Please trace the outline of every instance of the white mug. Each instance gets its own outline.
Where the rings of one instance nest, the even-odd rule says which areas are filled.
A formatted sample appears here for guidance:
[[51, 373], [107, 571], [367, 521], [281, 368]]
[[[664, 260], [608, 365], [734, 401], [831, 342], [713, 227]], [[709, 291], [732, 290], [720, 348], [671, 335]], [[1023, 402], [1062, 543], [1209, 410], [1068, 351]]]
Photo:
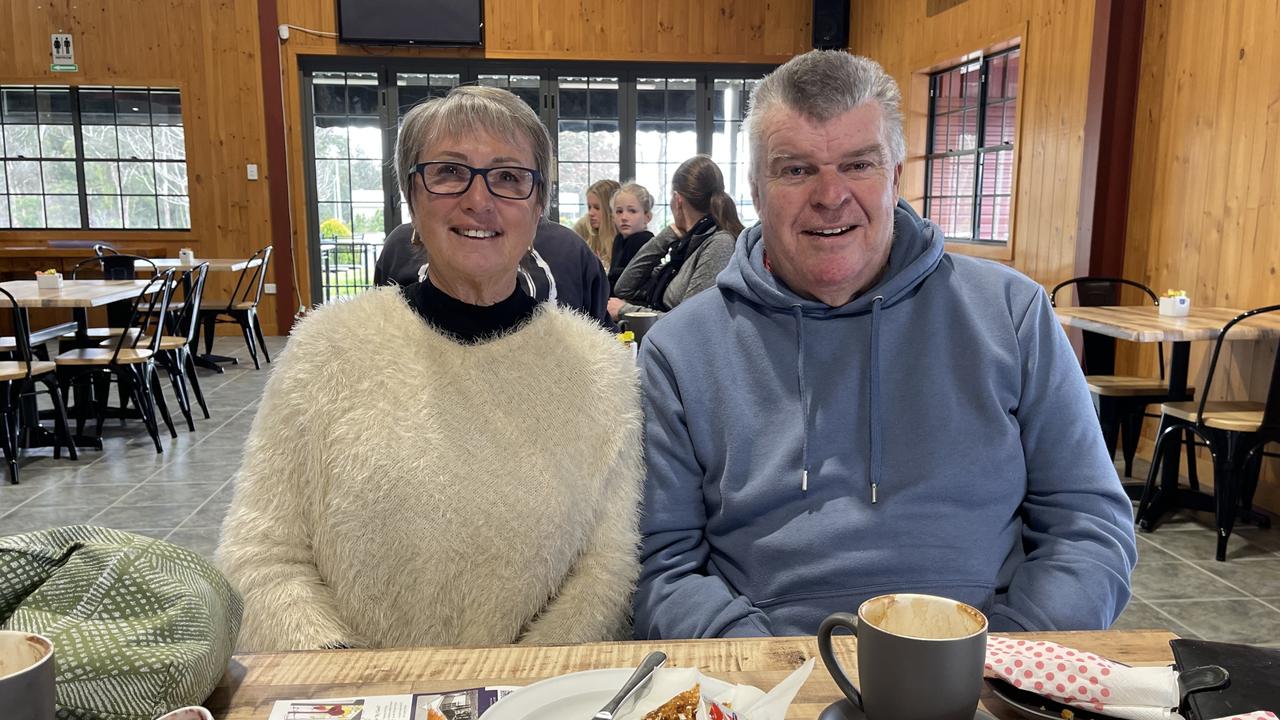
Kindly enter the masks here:
[[195, 258], [193, 249], [188, 248], [179, 249], [179, 257], [180, 263], [189, 265], [194, 263]]

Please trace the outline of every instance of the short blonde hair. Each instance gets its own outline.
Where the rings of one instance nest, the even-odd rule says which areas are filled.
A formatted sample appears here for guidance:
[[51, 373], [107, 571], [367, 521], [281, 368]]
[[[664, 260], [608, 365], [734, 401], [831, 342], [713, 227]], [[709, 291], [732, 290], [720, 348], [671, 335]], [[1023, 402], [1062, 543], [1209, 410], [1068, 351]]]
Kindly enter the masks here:
[[505, 89], [485, 86], [458, 86], [443, 97], [434, 98], [416, 106], [405, 115], [398, 137], [395, 157], [398, 184], [412, 215], [410, 175], [422, 150], [443, 141], [486, 132], [498, 138], [517, 138], [527, 142], [540, 178], [536, 184], [534, 193], [538, 206], [545, 210], [552, 163], [551, 140], [549, 133], [538, 117], [524, 101]]

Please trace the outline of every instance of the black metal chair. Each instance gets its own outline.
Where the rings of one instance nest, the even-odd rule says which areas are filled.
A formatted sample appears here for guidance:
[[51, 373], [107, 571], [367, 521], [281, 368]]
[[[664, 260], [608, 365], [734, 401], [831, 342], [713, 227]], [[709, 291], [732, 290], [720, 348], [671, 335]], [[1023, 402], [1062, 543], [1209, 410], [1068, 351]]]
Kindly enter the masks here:
[[176, 312], [171, 312], [165, 330], [166, 334], [160, 339], [158, 361], [168, 374], [190, 432], [195, 430], [187, 387], [189, 383], [206, 419], [211, 417], [196, 374], [192, 350], [196, 345], [199, 326], [197, 321], [209, 267], [208, 263], [200, 263], [191, 269], [180, 271], [177, 282], [183, 293], [183, 298]]
[[1207, 443], [1213, 461], [1214, 475], [1214, 509], [1218, 535], [1215, 558], [1219, 561], [1225, 560], [1227, 544], [1237, 516], [1252, 514], [1252, 503], [1258, 480], [1263, 449], [1268, 443], [1280, 441], [1280, 361], [1274, 362], [1265, 402], [1243, 401], [1208, 401], [1209, 390], [1216, 371], [1222, 345], [1232, 327], [1244, 320], [1258, 315], [1280, 311], [1280, 304], [1250, 309], [1224, 324], [1215, 343], [1200, 401], [1165, 402], [1162, 406], [1161, 429], [1157, 437], [1151, 468], [1139, 507], [1138, 518], [1145, 521], [1152, 506], [1160, 500], [1159, 495], [1171, 489], [1157, 487], [1163, 446], [1170, 436], [1182, 431], [1194, 434]]
[[87, 391], [96, 383], [101, 387], [96, 394], [97, 433], [100, 437], [107, 409], [107, 386], [113, 376], [120, 382], [121, 394], [131, 396], [141, 415], [158, 453], [162, 452], [156, 416], [157, 407], [172, 437], [177, 435], [155, 372], [155, 361], [164, 332], [163, 324], [174, 287], [174, 274], [171, 269], [155, 274], [134, 300], [126, 329], [111, 342], [111, 347], [79, 348], [59, 354], [54, 360], [59, 372], [76, 392], [78, 415], [78, 432], [82, 431], [84, 419], [83, 411], [88, 405]]
[[107, 244], [97, 243], [92, 246], [95, 255], [100, 257], [120, 254], [115, 248]]
[[[249, 259], [250, 265], [242, 270], [226, 307], [201, 310], [200, 318], [204, 331], [206, 353], [211, 355], [216, 324], [236, 322], [240, 327], [255, 368], [260, 369], [258, 354], [259, 345], [266, 362], [271, 362], [256, 310], [263, 294], [269, 263], [273, 250], [270, 245], [257, 251]], [[260, 263], [255, 266], [254, 261], [261, 259]]]
[[[1094, 397], [1102, 433], [1109, 453], [1113, 456], [1119, 442], [1123, 455], [1125, 477], [1132, 477], [1132, 467], [1148, 405], [1174, 400], [1192, 399], [1195, 389], [1188, 386], [1186, 398], [1170, 397], [1165, 376], [1165, 357], [1163, 344], [1157, 344], [1159, 378], [1114, 375], [1116, 339], [1094, 333], [1083, 332], [1084, 370], [1089, 388]], [[1160, 300], [1155, 292], [1143, 284], [1123, 278], [1081, 276], [1058, 283], [1050, 292], [1051, 305], [1057, 306], [1057, 292], [1069, 286], [1075, 286], [1080, 307], [1112, 306], [1119, 305], [1121, 288], [1128, 286], [1142, 291], [1157, 308]], [[1188, 457], [1194, 457], [1194, 451], [1188, 435]]]
[[[0, 361], [0, 443], [8, 466], [9, 479], [12, 484], [19, 484], [18, 458], [23, 445], [24, 427], [27, 423], [38, 424], [34, 383], [39, 382], [46, 388], [53, 404], [58, 441], [66, 444], [70, 459], [77, 460], [77, 454], [74, 442], [70, 434], [67, 416], [53, 362], [35, 360], [30, 342], [30, 332], [26, 313], [8, 291], [0, 287], [0, 296], [8, 301], [11, 310], [14, 333], [14, 347], [8, 351], [14, 359]], [[61, 457], [61, 445], [54, 444], [54, 458]]]

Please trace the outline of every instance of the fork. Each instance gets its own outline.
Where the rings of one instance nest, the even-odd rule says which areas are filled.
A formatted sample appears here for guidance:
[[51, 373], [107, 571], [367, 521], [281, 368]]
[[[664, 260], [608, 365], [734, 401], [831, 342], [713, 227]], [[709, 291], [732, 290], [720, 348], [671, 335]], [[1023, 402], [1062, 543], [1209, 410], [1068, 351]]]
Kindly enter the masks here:
[[614, 715], [625, 701], [648, 682], [654, 671], [663, 665], [668, 659], [666, 654], [660, 651], [654, 651], [647, 656], [628, 679], [615, 696], [599, 711], [593, 716], [592, 720], [614, 720]]

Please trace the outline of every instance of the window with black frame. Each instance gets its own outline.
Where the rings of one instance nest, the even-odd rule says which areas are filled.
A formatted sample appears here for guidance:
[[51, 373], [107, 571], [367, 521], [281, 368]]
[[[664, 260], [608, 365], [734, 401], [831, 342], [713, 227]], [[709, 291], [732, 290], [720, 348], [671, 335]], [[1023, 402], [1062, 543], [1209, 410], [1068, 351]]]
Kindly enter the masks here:
[[88, 86], [83, 87], [0, 85], [0, 228], [157, 229], [190, 229], [191, 221], [180, 91], [164, 88]]
[[1014, 152], [1020, 48], [1014, 47], [931, 75], [928, 143], [926, 161], [925, 215], [938, 224], [949, 241], [1001, 245], [1008, 244], [1011, 230], [1010, 219], [1015, 156]]

